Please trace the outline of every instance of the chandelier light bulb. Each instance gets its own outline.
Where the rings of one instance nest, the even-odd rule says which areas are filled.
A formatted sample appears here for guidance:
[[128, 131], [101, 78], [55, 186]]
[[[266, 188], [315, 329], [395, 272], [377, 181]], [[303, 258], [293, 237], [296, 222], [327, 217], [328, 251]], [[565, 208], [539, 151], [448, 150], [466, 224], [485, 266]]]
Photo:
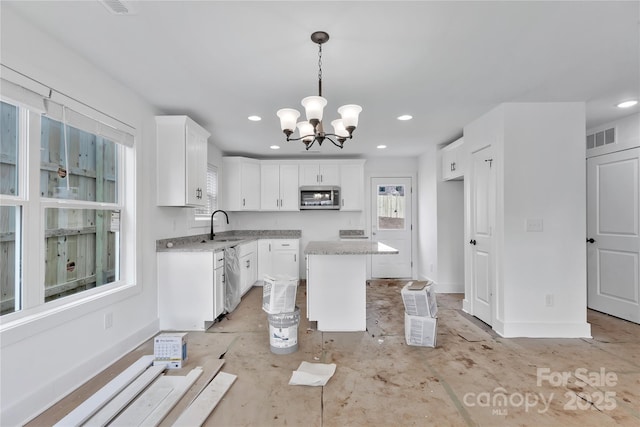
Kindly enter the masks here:
[[296, 128], [296, 124], [297, 120], [300, 115], [300, 112], [294, 109], [288, 108], [277, 110], [277, 115], [280, 119], [281, 126], [281, 130], [288, 136], [294, 132]]
[[358, 105], [351, 104], [342, 106], [338, 109], [338, 113], [341, 115], [343, 123], [346, 129], [351, 132], [357, 127], [358, 123], [359, 114], [363, 109]]
[[318, 122], [322, 120], [323, 116], [323, 110], [327, 103], [326, 99], [320, 96], [309, 96], [304, 98], [301, 102], [302, 106], [304, 106], [306, 113], [306, 117], [308, 121], [317, 120]]
[[349, 133], [346, 129], [345, 127], [342, 119], [336, 119], [331, 122], [331, 126], [332, 125], [334, 129], [334, 133], [340, 138], [349, 138]]
[[315, 135], [314, 126], [310, 122], [306, 121], [300, 121], [297, 125], [299, 132], [303, 142], [308, 143], [314, 141]]

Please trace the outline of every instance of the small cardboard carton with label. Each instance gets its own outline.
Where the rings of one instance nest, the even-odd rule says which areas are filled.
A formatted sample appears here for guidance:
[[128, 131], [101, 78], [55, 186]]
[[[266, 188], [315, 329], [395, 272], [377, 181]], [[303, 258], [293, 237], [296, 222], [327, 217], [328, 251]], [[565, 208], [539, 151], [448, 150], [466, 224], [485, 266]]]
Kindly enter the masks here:
[[410, 281], [402, 288], [401, 293], [405, 308], [406, 313], [413, 316], [423, 316], [436, 318], [437, 314], [437, 310], [436, 296], [432, 282], [426, 281]]
[[435, 347], [436, 345], [437, 331], [437, 319], [432, 317], [416, 316], [410, 315], [405, 312], [405, 338], [408, 345], [414, 346]]
[[183, 362], [187, 360], [187, 341], [186, 339], [187, 333], [164, 333], [157, 335], [154, 339], [154, 365], [167, 364], [169, 369], [179, 369], [183, 367]]

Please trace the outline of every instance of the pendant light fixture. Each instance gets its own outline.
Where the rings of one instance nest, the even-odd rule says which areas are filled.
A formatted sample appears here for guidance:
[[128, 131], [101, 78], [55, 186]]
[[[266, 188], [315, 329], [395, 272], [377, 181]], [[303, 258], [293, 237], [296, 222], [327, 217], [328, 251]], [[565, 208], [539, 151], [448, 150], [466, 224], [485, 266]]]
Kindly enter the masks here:
[[[305, 110], [307, 120], [296, 123], [301, 114], [298, 110], [287, 108], [278, 110], [276, 115], [280, 118], [281, 128], [286, 136], [286, 141], [296, 141], [300, 140], [304, 143], [307, 151], [317, 141], [320, 146], [326, 138], [336, 146], [342, 148], [345, 141], [352, 138], [353, 131], [357, 128], [359, 114], [362, 110], [361, 106], [352, 104], [342, 106], [337, 110], [342, 118], [331, 121], [334, 133], [328, 133], [324, 131], [323, 122], [323, 110], [328, 101], [322, 97], [322, 45], [329, 40], [329, 34], [320, 30], [311, 34], [311, 40], [319, 46], [318, 59], [318, 96], [309, 96], [302, 99], [301, 103]], [[300, 136], [296, 138], [291, 138], [297, 126]]]

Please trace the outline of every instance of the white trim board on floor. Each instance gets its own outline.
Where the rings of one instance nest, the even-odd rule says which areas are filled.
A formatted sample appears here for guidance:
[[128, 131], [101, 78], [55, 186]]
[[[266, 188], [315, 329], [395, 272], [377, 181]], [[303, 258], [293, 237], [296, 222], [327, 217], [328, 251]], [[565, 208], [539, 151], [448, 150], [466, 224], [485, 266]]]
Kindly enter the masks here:
[[164, 375], [157, 380], [113, 421], [112, 426], [120, 426], [124, 427], [135, 426], [157, 426], [168, 414], [203, 372], [202, 367], [196, 367], [189, 372], [186, 376], [174, 376]]
[[159, 365], [155, 366], [151, 366], [127, 387], [110, 401], [90, 418], [87, 422], [88, 425], [95, 426], [105, 426], [123, 410], [126, 406], [149, 386], [167, 367], [167, 365]]
[[173, 425], [175, 427], [190, 427], [201, 426], [206, 420], [235, 381], [237, 377], [236, 375], [220, 372], [196, 398], [192, 403], [180, 416]]
[[132, 382], [138, 377], [153, 363], [154, 355], [144, 355], [108, 383], [77, 407], [66, 416], [53, 426], [56, 427], [62, 427], [79, 426], [85, 422]]

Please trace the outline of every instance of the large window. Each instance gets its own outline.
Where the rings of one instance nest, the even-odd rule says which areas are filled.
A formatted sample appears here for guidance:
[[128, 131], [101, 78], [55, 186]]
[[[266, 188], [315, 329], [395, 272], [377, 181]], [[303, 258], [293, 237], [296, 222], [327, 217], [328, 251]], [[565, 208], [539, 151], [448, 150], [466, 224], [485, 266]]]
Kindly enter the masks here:
[[[131, 216], [125, 198], [125, 182], [134, 183], [133, 179], [125, 180], [123, 169], [133, 138], [129, 132], [99, 120], [101, 112], [90, 115], [78, 112], [50, 99], [41, 99], [43, 109], [33, 108], [16, 100], [3, 98], [1, 106], [0, 163], [0, 314], [4, 315], [42, 306], [47, 303], [107, 285], [122, 283], [122, 222]], [[29, 93], [32, 101], [35, 95], [22, 88], [15, 93]]]

